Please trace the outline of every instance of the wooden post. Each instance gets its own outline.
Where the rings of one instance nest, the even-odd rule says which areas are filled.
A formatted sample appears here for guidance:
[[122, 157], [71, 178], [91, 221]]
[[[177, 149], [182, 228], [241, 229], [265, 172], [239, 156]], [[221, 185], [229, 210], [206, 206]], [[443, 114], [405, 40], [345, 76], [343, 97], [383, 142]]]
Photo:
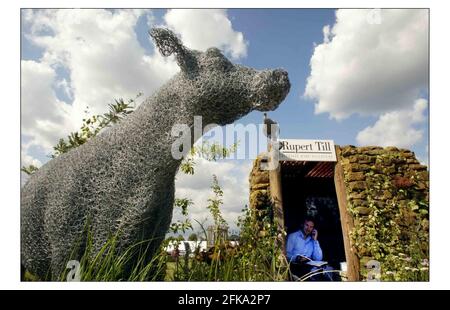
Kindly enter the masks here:
[[[274, 217], [274, 222], [277, 226], [277, 232], [280, 234], [285, 229], [284, 224], [284, 216], [282, 200], [282, 196], [281, 173], [281, 163], [279, 163], [277, 168], [269, 171], [270, 193], [273, 205]], [[281, 245], [284, 253], [285, 251], [285, 239], [283, 234], [280, 239]]]
[[337, 162], [335, 166], [334, 180], [339, 208], [340, 218], [342, 228], [346, 259], [347, 263], [347, 273], [348, 281], [359, 281], [359, 260], [354, 251], [352, 251], [352, 247], [349, 234], [354, 227], [353, 218], [349, 213], [347, 209], [347, 198], [344, 177], [343, 169], [340, 160], [341, 156], [341, 152], [339, 146], [336, 147]]

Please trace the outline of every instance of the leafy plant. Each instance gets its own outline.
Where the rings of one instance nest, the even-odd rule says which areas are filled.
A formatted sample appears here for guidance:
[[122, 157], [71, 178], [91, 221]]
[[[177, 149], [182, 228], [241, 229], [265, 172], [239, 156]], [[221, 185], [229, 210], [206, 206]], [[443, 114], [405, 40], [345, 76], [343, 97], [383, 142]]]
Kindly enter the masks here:
[[31, 175], [38, 170], [38, 167], [37, 167], [33, 165], [28, 165], [30, 166], [23, 166], [21, 169], [21, 171], [25, 172], [27, 175]]
[[[134, 111], [134, 103], [143, 93], [139, 93], [134, 99], [130, 99], [126, 103], [122, 98], [118, 99], [114, 99], [114, 103], [108, 105], [109, 111], [101, 115], [94, 115], [84, 119], [81, 127], [79, 131], [70, 133], [66, 138], [68, 139], [60, 138], [57, 144], [53, 148], [54, 152], [50, 156], [51, 158], [55, 158], [85, 143], [93, 137], [97, 135], [101, 130], [115, 124]], [[38, 170], [37, 166], [30, 165], [28, 166], [23, 166], [20, 170], [30, 175]], [[88, 106], [85, 113], [88, 114]]]
[[[54, 152], [50, 157], [55, 158], [64, 153], [85, 143], [90, 139], [98, 134], [101, 130], [117, 123], [125, 117], [133, 112], [135, 107], [134, 106], [135, 100], [143, 94], [139, 93], [134, 99], [130, 99], [126, 103], [122, 98], [118, 99], [114, 99], [114, 103], [108, 105], [109, 111], [101, 115], [96, 115], [83, 119], [83, 123], [79, 131], [70, 133], [66, 140], [61, 138], [56, 146], [53, 146]], [[84, 113], [88, 113], [87, 109]]]
[[[409, 177], [395, 177], [392, 181], [388, 174], [369, 172], [365, 174], [368, 190], [364, 191], [368, 204], [367, 208], [371, 211], [368, 215], [360, 215], [354, 205], [349, 200], [349, 211], [355, 218], [355, 226], [350, 235], [354, 246], [360, 258], [372, 258], [378, 260], [381, 264], [381, 280], [388, 281], [429, 281], [428, 252], [428, 202], [424, 194], [416, 189], [415, 182], [417, 176], [413, 174]], [[379, 196], [384, 191], [393, 193], [392, 197], [380, 203]], [[377, 162], [389, 161], [393, 158], [387, 156], [377, 156]]]

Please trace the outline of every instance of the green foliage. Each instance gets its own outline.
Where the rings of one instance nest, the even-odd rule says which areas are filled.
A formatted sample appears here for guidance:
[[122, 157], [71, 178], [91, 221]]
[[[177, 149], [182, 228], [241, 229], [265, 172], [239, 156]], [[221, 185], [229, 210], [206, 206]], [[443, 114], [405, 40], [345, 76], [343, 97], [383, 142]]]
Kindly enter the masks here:
[[[90, 139], [98, 134], [101, 130], [114, 124], [115, 124], [134, 111], [134, 104], [136, 99], [142, 95], [140, 92], [135, 99], [130, 99], [126, 103], [122, 98], [118, 99], [114, 99], [115, 103], [108, 105], [109, 111], [101, 115], [94, 115], [87, 118], [83, 119], [83, 124], [78, 132], [72, 132], [67, 138], [67, 142], [65, 139], [61, 138], [56, 146], [53, 147], [54, 153], [50, 156], [54, 158], [75, 148], [85, 143]], [[88, 109], [84, 113], [89, 114]]]
[[193, 175], [195, 171], [194, 169], [195, 163], [195, 157], [201, 157], [206, 159], [209, 161], [215, 161], [226, 158], [235, 152], [236, 152], [238, 144], [236, 143], [228, 148], [215, 142], [211, 143], [207, 141], [203, 141], [203, 143], [199, 146], [193, 146], [190, 151], [188, 155], [183, 160], [180, 166], [181, 171], [187, 174]]
[[53, 147], [53, 148], [55, 152], [52, 156], [52, 158], [54, 158], [61, 154], [68, 152], [72, 147], [70, 147], [68, 143], [62, 138], [61, 138], [56, 146]]
[[[117, 251], [120, 233], [110, 237], [101, 249], [93, 249], [92, 234], [87, 229], [86, 245], [80, 263], [82, 281], [239, 281], [285, 281], [289, 274], [288, 264], [282, 251], [282, 241], [286, 234], [278, 232], [272, 218], [269, 206], [260, 210], [245, 208], [239, 220], [240, 235], [234, 237], [240, 241], [233, 244], [223, 239], [216, 239], [215, 244], [206, 251], [200, 251], [200, 247], [188, 249], [184, 255], [180, 255], [179, 246], [184, 239], [181, 234], [176, 237], [170, 237], [163, 241], [156, 255], [155, 254], [149, 262], [147, 252], [150, 239], [139, 242], [124, 251]], [[215, 175], [212, 186], [214, 197], [210, 199], [210, 205], [208, 209], [216, 224], [228, 226], [221, 213], [220, 207], [222, 203], [223, 192]], [[190, 199], [177, 199], [176, 206], [182, 210], [184, 215], [188, 216], [187, 209], [191, 203]], [[165, 252], [170, 242], [176, 247], [171, 257]], [[80, 249], [76, 247], [68, 261], [76, 257]], [[61, 275], [60, 280], [65, 281], [67, 277], [67, 270]], [[198, 222], [203, 230], [206, 237], [206, 231], [202, 224]], [[193, 233], [189, 239], [194, 239]]]
[[286, 260], [282, 246], [286, 236], [285, 231], [277, 231], [277, 224], [273, 221], [272, 212], [272, 206], [261, 209], [251, 209], [246, 207], [243, 211], [244, 215], [240, 217], [238, 225], [241, 229], [240, 242], [242, 245], [242, 263], [244, 267], [241, 272], [249, 271], [248, 272], [246, 281], [283, 281], [287, 279], [289, 274], [288, 262]]
[[188, 238], [189, 241], [197, 241], [198, 239], [198, 237], [196, 233], [191, 233]]
[[[231, 238], [239, 241], [239, 245], [230, 243], [226, 240], [218, 238], [208, 252], [201, 252], [199, 247], [188, 250], [184, 256], [180, 258], [179, 253], [172, 257], [165, 252], [170, 242], [175, 242], [177, 248], [184, 238], [181, 234], [193, 229], [187, 208], [194, 204], [190, 198], [176, 198], [174, 204], [175, 210], [180, 210], [184, 220], [171, 224], [169, 231], [173, 234], [179, 234], [178, 237], [170, 237], [163, 241], [156, 255], [149, 262], [147, 251], [150, 240], [142, 240], [124, 251], [117, 251], [120, 232], [108, 239], [101, 249], [94, 249], [92, 232], [86, 231], [86, 242], [80, 262], [82, 281], [151, 281], [156, 280], [179, 281], [285, 281], [288, 277], [288, 265], [282, 251], [280, 239], [286, 237], [282, 234], [278, 235], [270, 215], [261, 213], [272, 209], [269, 207], [265, 210], [252, 210], [245, 208], [238, 224], [242, 233]], [[84, 119], [80, 131], [71, 133], [66, 139], [61, 138], [54, 148], [53, 159], [85, 143], [98, 134], [101, 130], [118, 122], [134, 111], [134, 98], [125, 103], [123, 99], [119, 99], [109, 106], [109, 111], [101, 115], [94, 115]], [[194, 174], [195, 156], [200, 156], [211, 161], [225, 158], [236, 151], [237, 144], [227, 148], [216, 143], [204, 142], [201, 146], [191, 148], [189, 156], [182, 161], [180, 168], [186, 174]], [[213, 175], [212, 191], [213, 195], [208, 201], [207, 208], [217, 229], [228, 226], [219, 209], [223, 204], [223, 192], [219, 184], [217, 176]], [[20, 169], [26, 173], [30, 174], [38, 170], [33, 165]], [[191, 233], [189, 240], [199, 240], [197, 233]], [[71, 256], [75, 258], [81, 248], [75, 247]], [[67, 276], [67, 270], [60, 276], [60, 280], [65, 281]], [[201, 223], [197, 221], [200, 225], [206, 238], [206, 231]]]
[[[108, 105], [109, 111], [101, 115], [94, 115], [87, 118], [83, 119], [83, 124], [78, 132], [72, 132], [68, 135], [67, 140], [60, 138], [57, 144], [53, 147], [54, 153], [49, 157], [55, 158], [85, 143], [90, 139], [98, 134], [101, 130], [114, 124], [115, 124], [134, 111], [134, 104], [136, 99], [142, 95], [140, 92], [134, 99], [130, 99], [126, 103], [122, 98], [118, 99], [114, 99], [115, 103]], [[35, 166], [31, 165], [29, 166], [23, 166], [20, 170], [30, 175], [39, 169]], [[86, 114], [90, 113], [87, 106]]]
[[33, 165], [28, 165], [30, 166], [23, 166], [21, 169], [21, 171], [25, 172], [27, 175], [31, 175], [39, 169], [37, 167]]
[[[186, 174], [193, 175], [195, 171], [194, 172], [195, 161], [194, 156], [200, 156], [206, 158], [207, 160], [214, 161], [228, 156], [236, 150], [237, 144], [232, 145], [229, 149], [216, 143], [211, 143], [204, 141], [200, 147], [192, 147], [188, 155], [182, 162], [180, 166], [181, 171]], [[193, 227], [188, 215], [188, 207], [193, 205], [193, 201], [188, 198], [176, 198], [174, 202], [174, 209], [176, 210], [181, 209], [181, 214], [184, 218], [183, 222], [179, 220], [178, 221], [170, 225], [169, 232], [175, 234], [180, 231], [184, 233], [189, 230], [193, 230]], [[210, 203], [207, 208], [213, 212], [213, 220], [218, 223], [224, 220], [218, 217], [220, 213], [217, 211], [222, 202], [223, 193], [218, 185], [217, 178], [214, 174], [213, 179], [213, 183], [212, 187], [215, 195], [215, 197], [208, 200]]]
[[[240, 236], [234, 236], [241, 241], [237, 244], [233, 244], [226, 240], [220, 239], [215, 239], [215, 244], [205, 252], [200, 251], [199, 247], [192, 250], [192, 254], [187, 253], [181, 258], [178, 253], [173, 261], [167, 265], [166, 281], [286, 281], [289, 273], [288, 264], [282, 251], [281, 240], [286, 236], [278, 232], [267, 210], [253, 210], [246, 207], [243, 211], [243, 215], [239, 219], [238, 225], [241, 230]], [[220, 207], [221, 203], [213, 203], [214, 207], [209, 209], [211, 216], [216, 219], [214, 224], [227, 225], [221, 214]], [[216, 200], [221, 200], [221, 190], [216, 176], [213, 181], [212, 189]], [[206, 230], [202, 227], [206, 235]]]
[[180, 168], [183, 173], [193, 175], [194, 173], [194, 168], [195, 162], [193, 158], [185, 158], [180, 165]]
[[174, 223], [171, 223], [169, 230], [170, 232], [175, 233], [175, 234], [180, 232], [184, 233], [189, 230], [192, 230], [193, 228], [192, 224], [190, 220], [190, 219], [187, 218], [182, 221], [178, 221]]
[[240, 241], [240, 236], [236, 234], [233, 234], [229, 236], [228, 240], [231, 241]]
[[193, 204], [193, 201], [191, 199], [185, 198], [176, 198], [174, 202], [174, 207], [182, 209], [181, 210], [182, 215], [187, 216], [188, 214], [188, 207]]
[[[158, 280], [164, 279], [166, 271], [167, 257], [158, 255], [149, 261], [147, 259], [147, 255], [149, 240], [145, 240], [135, 244], [123, 252], [117, 251], [118, 241], [119, 234], [110, 237], [100, 250], [95, 251], [92, 245], [92, 240], [93, 236], [89, 233], [87, 239], [87, 245], [80, 261], [80, 271], [81, 281], [135, 281]], [[60, 275], [60, 281], [66, 281], [67, 277], [67, 269]]]
[[[368, 189], [364, 192], [368, 203], [367, 207], [371, 212], [367, 215], [360, 215], [357, 210], [358, 205], [353, 205], [349, 199], [349, 210], [355, 219], [355, 226], [350, 235], [354, 247], [362, 260], [375, 259], [381, 263], [381, 281], [428, 281], [429, 274], [428, 263], [429, 252], [428, 245], [429, 241], [428, 232], [428, 202], [423, 192], [419, 191], [415, 185], [417, 180], [417, 175], [413, 172], [409, 179], [411, 186], [404, 188], [395, 188], [389, 174], [377, 173], [368, 170], [365, 175]], [[385, 156], [377, 156], [377, 162], [387, 161], [392, 158]], [[386, 192], [391, 193], [386, 200]]]
[[192, 151], [191, 150], [191, 154], [198, 154], [198, 155], [203, 157], [210, 161], [215, 161], [219, 159], [225, 158], [236, 152], [238, 144], [237, 143], [233, 144], [230, 148], [227, 148], [215, 142], [211, 143], [204, 141], [201, 146], [198, 147], [194, 147]]
[[218, 180], [216, 175], [213, 175], [213, 183], [211, 187], [213, 191], [214, 195], [214, 197], [208, 199], [209, 204], [207, 208], [210, 212], [213, 218], [215, 227], [221, 227], [226, 226], [226, 222], [222, 216], [220, 209], [220, 207], [223, 203], [223, 192], [220, 186], [219, 185]]
[[170, 227], [169, 228], [169, 232], [174, 233], [172, 234], [184, 233], [189, 230], [193, 230], [193, 227], [190, 219], [189, 218], [188, 207], [193, 204], [193, 200], [186, 198], [175, 198], [174, 205], [174, 212], [175, 212], [180, 209], [181, 215], [182, 215], [184, 219], [182, 220], [178, 220], [177, 222], [171, 223]]

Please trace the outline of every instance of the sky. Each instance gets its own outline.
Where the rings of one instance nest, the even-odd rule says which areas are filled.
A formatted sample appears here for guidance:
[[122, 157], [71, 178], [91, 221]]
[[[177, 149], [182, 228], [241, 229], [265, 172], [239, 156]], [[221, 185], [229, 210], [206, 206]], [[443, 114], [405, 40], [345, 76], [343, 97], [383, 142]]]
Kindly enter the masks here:
[[[80, 128], [87, 105], [91, 114], [104, 113], [114, 98], [134, 98], [139, 92], [143, 93], [142, 99], [152, 94], [179, 70], [173, 58], [164, 58], [155, 49], [148, 35], [148, 29], [154, 26], [164, 26], [173, 30], [182, 40], [187, 47], [203, 51], [212, 46], [219, 47], [232, 62], [259, 69], [272, 68], [283, 68], [288, 71], [291, 84], [290, 92], [284, 102], [268, 116], [279, 123], [281, 139], [330, 139], [339, 145], [364, 145], [395, 146], [411, 149], [422, 163], [428, 164], [429, 125], [428, 54], [428, 11], [416, 9], [362, 10], [304, 9], [154, 10], [38, 10], [21, 11], [21, 164], [41, 166], [50, 160], [48, 156], [59, 139]], [[213, 163], [200, 158], [196, 160], [194, 176], [178, 173], [176, 181], [176, 197], [190, 197], [195, 203], [190, 209], [190, 218], [202, 221], [207, 217], [207, 201], [212, 195], [211, 187], [212, 175], [216, 174], [224, 192], [222, 212], [232, 229], [236, 229], [235, 221], [248, 201], [248, 177], [252, 163], [251, 159], [228, 159]], [[260, 124], [263, 118], [262, 113], [255, 110], [236, 122], [242, 124]], [[176, 211], [173, 220], [182, 219]]]

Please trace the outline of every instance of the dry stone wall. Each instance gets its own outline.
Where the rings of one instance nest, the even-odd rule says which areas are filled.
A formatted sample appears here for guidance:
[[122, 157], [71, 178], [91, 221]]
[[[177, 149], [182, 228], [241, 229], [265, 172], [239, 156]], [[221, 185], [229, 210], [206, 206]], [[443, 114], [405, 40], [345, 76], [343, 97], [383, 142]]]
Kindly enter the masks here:
[[[410, 150], [393, 147], [384, 148], [375, 146], [358, 147], [350, 146], [337, 147], [338, 164], [342, 165], [344, 177], [347, 214], [353, 224], [349, 234], [351, 250], [360, 261], [360, 280], [367, 279], [367, 272], [366, 263], [372, 260], [380, 262], [379, 279], [387, 281], [415, 281], [428, 280], [429, 238], [429, 175], [427, 166], [422, 165]], [[259, 156], [254, 162], [253, 168], [250, 174], [250, 207], [257, 209], [265, 208], [270, 200], [270, 191], [269, 172], [260, 170], [260, 164], [263, 156]]]
[[363, 147], [345, 146], [338, 149], [339, 161], [343, 168], [347, 200], [347, 209], [353, 220], [354, 227], [350, 234], [352, 249], [360, 260], [360, 279], [365, 279], [367, 275], [366, 263], [374, 259], [380, 262], [381, 272], [381, 280], [407, 281], [422, 280], [428, 280], [429, 234], [429, 175], [427, 166], [421, 165], [412, 151], [392, 147]]

